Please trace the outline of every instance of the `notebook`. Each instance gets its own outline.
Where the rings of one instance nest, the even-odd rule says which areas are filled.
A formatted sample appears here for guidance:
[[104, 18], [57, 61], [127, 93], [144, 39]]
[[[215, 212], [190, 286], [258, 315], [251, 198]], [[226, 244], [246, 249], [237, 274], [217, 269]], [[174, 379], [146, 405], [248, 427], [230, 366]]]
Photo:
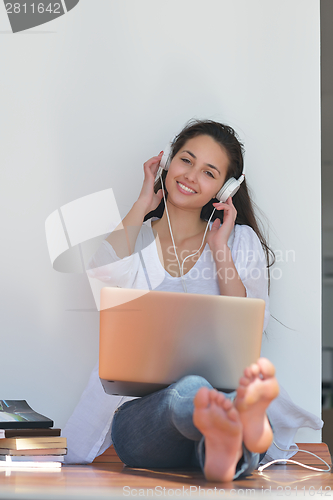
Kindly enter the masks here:
[[207, 379], [213, 387], [227, 392], [236, 389], [244, 368], [257, 360], [260, 355], [265, 306], [265, 300], [258, 299], [184, 293], [140, 290], [106, 287], [101, 290], [99, 369], [99, 374], [105, 393], [139, 397], [164, 388], [187, 375], [199, 375]]

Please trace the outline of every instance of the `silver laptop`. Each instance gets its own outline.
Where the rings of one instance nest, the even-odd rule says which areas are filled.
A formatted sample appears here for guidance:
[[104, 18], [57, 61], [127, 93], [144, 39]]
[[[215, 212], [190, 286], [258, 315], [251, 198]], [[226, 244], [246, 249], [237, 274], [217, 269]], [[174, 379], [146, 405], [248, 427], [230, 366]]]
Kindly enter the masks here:
[[213, 387], [227, 392], [236, 389], [244, 368], [258, 359], [260, 355], [265, 306], [264, 300], [247, 298], [155, 291], [137, 290], [110, 287], [101, 289], [100, 334], [99, 374], [105, 392], [109, 394], [132, 396], [142, 396], [164, 388], [187, 375], [199, 375], [207, 379]]

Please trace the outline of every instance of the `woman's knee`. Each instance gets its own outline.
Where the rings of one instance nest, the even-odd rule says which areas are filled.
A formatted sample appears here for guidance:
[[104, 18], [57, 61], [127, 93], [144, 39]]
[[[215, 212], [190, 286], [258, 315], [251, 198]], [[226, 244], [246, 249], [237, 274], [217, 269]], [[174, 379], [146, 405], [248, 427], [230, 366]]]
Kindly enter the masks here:
[[197, 375], [187, 375], [182, 378], [170, 387], [177, 390], [180, 393], [188, 393], [195, 394], [201, 387], [205, 387], [212, 388], [212, 386], [204, 377]]

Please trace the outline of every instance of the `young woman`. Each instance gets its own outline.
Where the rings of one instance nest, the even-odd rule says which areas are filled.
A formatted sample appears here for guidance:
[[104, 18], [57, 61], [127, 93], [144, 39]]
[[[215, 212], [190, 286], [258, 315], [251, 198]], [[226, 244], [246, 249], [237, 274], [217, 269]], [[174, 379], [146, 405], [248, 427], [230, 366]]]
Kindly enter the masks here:
[[[240, 178], [243, 172], [243, 148], [232, 128], [212, 121], [195, 121], [186, 126], [173, 142], [168, 171], [163, 173], [159, 186], [155, 187], [155, 179], [163, 152], [144, 163], [144, 182], [138, 199], [122, 222], [121, 230], [112, 232], [90, 262], [89, 275], [113, 286], [195, 293], [218, 294], [243, 297], [258, 297], [266, 300], [265, 327], [268, 321], [268, 272], [270, 251], [257, 224], [245, 180], [241, 184], [238, 192], [224, 203], [218, 201], [215, 196], [230, 177]], [[274, 367], [267, 359], [260, 359], [257, 363], [245, 369], [236, 394], [225, 394], [215, 391], [206, 380], [198, 376], [186, 377], [167, 388], [144, 397], [128, 401], [116, 410], [112, 426], [112, 441], [119, 456], [124, 463], [132, 467], [171, 468], [193, 465], [200, 466], [208, 480], [225, 481], [251, 473], [258, 464], [260, 454], [265, 452], [271, 443], [273, 435], [265, 410], [278, 393], [278, 385], [274, 375]], [[144, 267], [138, 254], [144, 250]], [[213, 213], [211, 224], [207, 227], [207, 221]]]

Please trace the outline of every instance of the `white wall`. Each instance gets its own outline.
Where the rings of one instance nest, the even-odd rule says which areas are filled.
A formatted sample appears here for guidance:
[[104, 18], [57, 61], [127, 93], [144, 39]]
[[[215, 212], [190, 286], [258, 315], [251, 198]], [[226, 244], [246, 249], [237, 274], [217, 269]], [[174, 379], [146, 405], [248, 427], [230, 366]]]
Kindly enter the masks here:
[[[0, 5], [1, 83], [1, 248], [1, 398], [26, 399], [37, 410], [54, 418], [57, 426], [63, 427], [75, 405], [97, 358], [98, 342], [98, 316], [85, 276], [57, 273], [51, 267], [44, 234], [44, 221], [56, 208], [83, 196], [112, 186], [122, 215], [128, 211], [140, 190], [143, 162], [160, 151], [190, 117], [218, 119], [235, 127], [246, 146], [247, 178], [255, 193], [255, 200], [269, 219], [271, 243], [286, 258], [286, 250], [295, 251], [295, 262], [279, 262], [283, 279], [272, 280], [271, 313], [289, 328], [272, 319], [263, 352], [275, 362], [279, 378], [296, 403], [320, 416], [321, 269], [320, 264], [320, 163], [319, 0], [207, 0], [167, 0], [90, 0], [81, 2], [71, 12], [54, 22], [12, 36], [3, 3]], [[320, 433], [305, 432], [304, 441], [320, 441]]]

